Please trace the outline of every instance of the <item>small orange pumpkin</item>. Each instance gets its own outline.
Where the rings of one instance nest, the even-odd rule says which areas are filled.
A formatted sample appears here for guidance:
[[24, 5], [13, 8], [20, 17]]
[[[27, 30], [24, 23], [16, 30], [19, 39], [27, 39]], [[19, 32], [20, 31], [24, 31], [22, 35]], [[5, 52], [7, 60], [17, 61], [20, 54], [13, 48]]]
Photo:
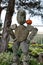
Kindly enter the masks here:
[[32, 24], [32, 20], [28, 19], [30, 20], [26, 20], [27, 25], [28, 24]]

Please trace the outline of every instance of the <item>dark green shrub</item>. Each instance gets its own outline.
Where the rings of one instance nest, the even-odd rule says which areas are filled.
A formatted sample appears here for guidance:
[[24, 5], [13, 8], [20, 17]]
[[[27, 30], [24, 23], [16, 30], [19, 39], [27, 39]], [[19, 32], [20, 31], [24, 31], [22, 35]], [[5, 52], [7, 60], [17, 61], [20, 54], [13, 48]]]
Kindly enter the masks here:
[[10, 52], [3, 52], [5, 53], [0, 53], [0, 65], [11, 65], [13, 56], [14, 55]]
[[32, 58], [31, 60], [30, 58], [29, 65], [41, 65], [36, 59]]

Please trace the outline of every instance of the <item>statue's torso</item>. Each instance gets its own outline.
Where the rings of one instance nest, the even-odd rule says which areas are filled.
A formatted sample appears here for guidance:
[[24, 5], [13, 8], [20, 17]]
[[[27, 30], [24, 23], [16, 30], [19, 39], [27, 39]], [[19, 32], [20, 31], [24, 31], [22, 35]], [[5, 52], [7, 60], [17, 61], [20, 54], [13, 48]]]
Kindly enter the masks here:
[[20, 42], [26, 40], [29, 33], [29, 32], [25, 26], [21, 25], [19, 26], [15, 29], [15, 35], [16, 39]]

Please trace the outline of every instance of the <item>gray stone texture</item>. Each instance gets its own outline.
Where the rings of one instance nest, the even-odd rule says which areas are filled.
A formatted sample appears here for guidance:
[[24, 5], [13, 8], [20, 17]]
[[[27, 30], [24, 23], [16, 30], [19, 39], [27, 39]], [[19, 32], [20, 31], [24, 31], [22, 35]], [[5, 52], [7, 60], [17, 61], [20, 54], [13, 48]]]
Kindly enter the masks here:
[[22, 51], [24, 54], [28, 54], [28, 48], [29, 48], [27, 43], [28, 42], [24, 41], [20, 43], [20, 48], [21, 46]]
[[[28, 54], [29, 50], [28, 52], [29, 47], [28, 44], [30, 41], [30, 39], [31, 41], [37, 32], [38, 31], [36, 27], [35, 29], [34, 27], [30, 25], [24, 26], [23, 24], [25, 23], [26, 19], [26, 12], [22, 9], [20, 9], [17, 14], [17, 20], [20, 25], [15, 28], [15, 32], [14, 35], [15, 33], [15, 38], [13, 39], [17, 38], [16, 39], [15, 41], [14, 39], [13, 49], [12, 47], [14, 55], [13, 60], [13, 61], [17, 63], [17, 60], [19, 60], [19, 58], [17, 54], [19, 47], [20, 47], [23, 53], [21, 54], [22, 58], [23, 65], [29, 65], [29, 63], [28, 63], [30, 58], [29, 57], [29, 52]], [[31, 32], [31, 34], [28, 33]], [[17, 64], [12, 64], [15, 65]]]
[[17, 13], [17, 19], [18, 23], [22, 25], [23, 24], [25, 23], [26, 19], [26, 13], [23, 9], [19, 9]]
[[12, 65], [19, 65], [17, 63], [13, 63]]
[[17, 40], [17, 41], [21, 42], [27, 39], [27, 37], [29, 33], [29, 32], [25, 26], [21, 25], [19, 26], [15, 29], [15, 36]]
[[18, 48], [19, 50], [20, 43], [17, 41], [15, 41], [13, 45], [13, 49], [12, 47], [13, 51], [15, 57], [17, 54]]
[[30, 65], [26, 62], [23, 62], [23, 65]]

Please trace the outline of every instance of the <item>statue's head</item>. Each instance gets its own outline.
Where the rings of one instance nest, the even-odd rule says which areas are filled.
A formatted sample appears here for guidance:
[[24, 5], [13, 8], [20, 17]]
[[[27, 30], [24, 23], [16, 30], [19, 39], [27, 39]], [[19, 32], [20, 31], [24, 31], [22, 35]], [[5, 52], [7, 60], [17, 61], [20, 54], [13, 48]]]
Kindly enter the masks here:
[[19, 9], [17, 13], [17, 19], [18, 23], [22, 25], [23, 24], [25, 23], [26, 19], [26, 13], [23, 9]]

